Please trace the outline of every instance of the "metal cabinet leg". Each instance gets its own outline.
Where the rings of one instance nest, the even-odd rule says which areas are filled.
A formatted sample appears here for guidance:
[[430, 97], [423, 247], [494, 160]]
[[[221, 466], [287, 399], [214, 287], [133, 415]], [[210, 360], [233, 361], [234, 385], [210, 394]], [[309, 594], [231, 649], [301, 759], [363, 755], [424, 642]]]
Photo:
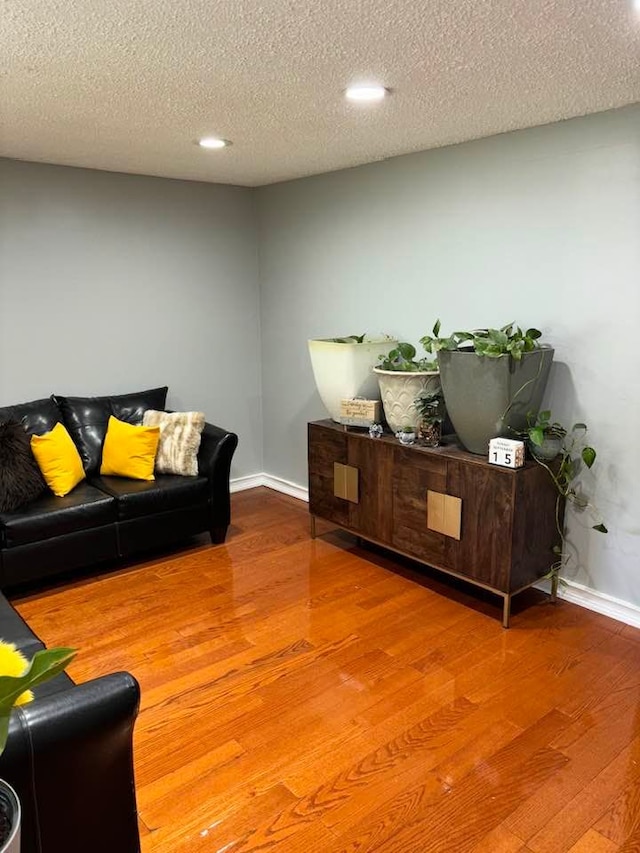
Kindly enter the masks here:
[[511, 595], [505, 594], [503, 599], [503, 619], [502, 624], [504, 628], [509, 628], [510, 619], [511, 599]]

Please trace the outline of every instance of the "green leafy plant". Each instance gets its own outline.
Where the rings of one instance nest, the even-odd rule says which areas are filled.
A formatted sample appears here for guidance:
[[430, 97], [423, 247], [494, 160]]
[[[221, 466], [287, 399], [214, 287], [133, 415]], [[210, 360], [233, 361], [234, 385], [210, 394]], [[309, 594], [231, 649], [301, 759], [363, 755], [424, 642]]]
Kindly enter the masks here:
[[[532, 449], [532, 453], [537, 462], [548, 470], [559, 493], [559, 497], [565, 499], [581, 511], [593, 506], [578, 482], [578, 478], [584, 467], [591, 470], [598, 456], [595, 448], [586, 442], [587, 425], [583, 423], [575, 423], [569, 431], [559, 422], [551, 420], [551, 411], [545, 410], [538, 413], [537, 418], [529, 414], [526, 435]], [[534, 448], [542, 446], [546, 438], [555, 438], [561, 440], [559, 455], [559, 465], [552, 467], [546, 464], [544, 459], [537, 455]], [[591, 526], [596, 530], [604, 533], [608, 532], [603, 523], [599, 522]]]
[[416, 397], [414, 403], [416, 409], [420, 415], [422, 420], [429, 424], [442, 423], [446, 416], [446, 409], [442, 389], [434, 391], [423, 392]]
[[343, 343], [347, 344], [358, 343], [358, 344], [363, 343], [366, 335], [366, 333], [362, 335], [353, 335], [342, 337], [338, 337], [330, 339], [329, 338], [330, 342], [337, 343]]
[[[61, 673], [75, 656], [76, 650], [68, 648], [57, 648], [41, 650], [35, 653], [30, 662], [24, 660], [12, 644], [0, 641], [0, 672], [15, 668], [16, 655], [19, 663], [26, 664], [26, 668], [21, 675], [0, 674], [0, 755], [4, 750], [7, 741], [11, 711], [16, 704], [24, 704], [33, 698], [29, 691]], [[12, 664], [8, 667], [2, 664], [8, 661]]]
[[415, 360], [416, 350], [412, 344], [405, 342], [400, 342], [386, 355], [380, 355], [379, 359], [381, 362], [378, 367], [385, 370], [403, 372], [437, 371], [437, 363], [433, 360], [424, 359]]
[[[608, 531], [597, 510], [584, 490], [580, 477], [584, 470], [592, 468], [597, 458], [597, 453], [594, 447], [586, 442], [587, 424], [577, 423], [567, 430], [560, 422], [551, 420], [551, 410], [545, 410], [538, 413], [537, 417], [530, 413], [527, 417], [528, 425], [526, 431], [518, 434], [528, 441], [535, 461], [547, 471], [557, 489], [556, 508], [556, 525], [562, 544], [553, 549], [559, 559], [552, 566], [548, 576], [552, 578], [555, 588], [560, 572], [567, 562], [565, 527], [561, 522], [561, 513], [563, 504], [572, 505], [577, 511], [590, 513], [594, 522], [591, 528], [606, 535]], [[535, 453], [537, 448], [541, 448], [548, 437], [559, 440], [559, 453], [555, 460], [546, 460]]]
[[[551, 422], [551, 413], [548, 409], [539, 412], [536, 418], [530, 411], [527, 415], [527, 425], [526, 436], [531, 444], [535, 447], [540, 447], [543, 445], [545, 438], [554, 438], [562, 440], [567, 436], [567, 430], [560, 422]], [[572, 432], [582, 428], [586, 432], [587, 427], [583, 424], [575, 424], [572, 428]], [[591, 448], [585, 448], [586, 450], [593, 451], [593, 459], [590, 464], [585, 459], [585, 462], [590, 468], [595, 460], [595, 451]], [[591, 458], [588, 452], [586, 457]]]
[[440, 336], [441, 324], [439, 318], [434, 325], [431, 335], [427, 335], [421, 338], [420, 342], [428, 353], [436, 353], [441, 350], [457, 350], [463, 347], [472, 346], [477, 355], [498, 358], [507, 354], [519, 361], [524, 353], [540, 348], [539, 340], [542, 332], [532, 327], [524, 331], [512, 322], [500, 328], [477, 329], [472, 331], [457, 331], [446, 337]]

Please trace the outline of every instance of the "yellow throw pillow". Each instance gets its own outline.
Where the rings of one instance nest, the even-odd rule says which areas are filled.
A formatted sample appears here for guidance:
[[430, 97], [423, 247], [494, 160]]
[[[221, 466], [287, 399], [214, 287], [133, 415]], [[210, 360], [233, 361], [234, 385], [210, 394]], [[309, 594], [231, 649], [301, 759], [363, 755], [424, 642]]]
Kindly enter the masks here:
[[54, 494], [61, 497], [66, 495], [85, 478], [85, 473], [79, 453], [68, 432], [62, 423], [58, 422], [51, 431], [39, 436], [34, 434], [31, 438], [31, 449], [41, 471], [46, 483]]
[[[15, 644], [0, 640], [0, 675], [4, 676], [19, 677], [25, 674], [31, 664], [24, 655], [16, 648]], [[18, 696], [14, 703], [16, 705], [23, 705], [33, 700], [33, 694], [31, 690], [27, 690]]]
[[150, 481], [155, 479], [154, 474], [154, 467], [160, 432], [160, 427], [130, 425], [110, 415], [102, 453], [102, 462], [100, 470], [101, 475], [117, 476]]

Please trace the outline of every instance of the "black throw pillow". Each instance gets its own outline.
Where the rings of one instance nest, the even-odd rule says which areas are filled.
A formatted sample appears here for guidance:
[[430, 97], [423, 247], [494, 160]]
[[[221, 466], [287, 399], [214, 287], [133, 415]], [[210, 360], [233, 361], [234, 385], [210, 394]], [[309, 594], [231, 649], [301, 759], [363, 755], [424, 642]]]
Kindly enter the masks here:
[[14, 421], [0, 422], [0, 512], [11, 512], [37, 497], [47, 488], [31, 449], [29, 437], [21, 423]]

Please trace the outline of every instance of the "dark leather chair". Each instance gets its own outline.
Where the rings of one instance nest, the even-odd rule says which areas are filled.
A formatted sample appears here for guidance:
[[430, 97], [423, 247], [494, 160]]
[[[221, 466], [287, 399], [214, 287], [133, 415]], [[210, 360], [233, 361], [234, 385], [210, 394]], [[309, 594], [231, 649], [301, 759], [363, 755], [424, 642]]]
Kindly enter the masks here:
[[[0, 759], [0, 777], [8, 782], [18, 794], [22, 810], [21, 853], [46, 853], [51, 850], [72, 853], [139, 853], [140, 848], [134, 779], [132, 736], [139, 705], [139, 685], [129, 673], [119, 672], [77, 685], [64, 673], [35, 689], [33, 702], [13, 710], [6, 749]], [[44, 645], [4, 597], [0, 594], [0, 637], [14, 643], [29, 658]]]

